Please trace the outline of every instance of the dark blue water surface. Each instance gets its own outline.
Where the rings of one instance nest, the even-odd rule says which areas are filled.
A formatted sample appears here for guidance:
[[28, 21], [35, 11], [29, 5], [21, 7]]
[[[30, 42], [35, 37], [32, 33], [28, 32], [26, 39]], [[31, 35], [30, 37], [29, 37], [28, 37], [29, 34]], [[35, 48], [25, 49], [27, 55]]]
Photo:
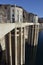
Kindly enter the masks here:
[[39, 34], [38, 45], [34, 47], [35, 46], [32, 46], [28, 45], [28, 42], [26, 42], [26, 54], [25, 52], [26, 56], [25, 54], [26, 58], [25, 61], [26, 59], [26, 63], [24, 64], [29, 65], [43, 65], [43, 31], [40, 31]]
[[43, 65], [43, 31], [41, 31], [40, 33], [39, 31], [39, 36], [38, 45], [37, 52], [36, 61], [36, 65]]

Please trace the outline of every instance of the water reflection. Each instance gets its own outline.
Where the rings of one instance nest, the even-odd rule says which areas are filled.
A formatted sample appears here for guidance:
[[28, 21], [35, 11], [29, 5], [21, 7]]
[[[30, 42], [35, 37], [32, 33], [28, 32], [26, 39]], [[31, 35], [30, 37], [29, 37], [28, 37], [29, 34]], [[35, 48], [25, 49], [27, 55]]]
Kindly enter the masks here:
[[37, 50], [37, 46], [33, 47], [35, 46], [30, 46], [26, 41], [26, 47], [25, 45], [26, 50], [25, 55], [26, 53], [26, 59], [25, 57], [26, 63], [24, 64], [29, 65], [35, 65], [36, 55]]
[[43, 65], [43, 31], [39, 32], [39, 37], [38, 46], [36, 59], [36, 65]]
[[25, 45], [26, 50], [25, 54], [27, 55], [25, 55], [26, 59], [25, 57], [26, 63], [24, 64], [29, 65], [43, 65], [43, 31], [39, 32], [39, 34], [38, 45], [34, 47], [35, 46], [29, 46], [27, 41], [26, 43], [26, 47]]

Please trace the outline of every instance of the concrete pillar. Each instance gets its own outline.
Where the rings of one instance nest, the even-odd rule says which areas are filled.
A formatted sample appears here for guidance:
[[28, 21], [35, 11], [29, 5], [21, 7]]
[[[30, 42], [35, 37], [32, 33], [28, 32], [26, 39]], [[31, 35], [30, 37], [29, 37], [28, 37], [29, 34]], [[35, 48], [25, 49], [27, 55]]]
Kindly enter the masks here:
[[24, 29], [24, 33], [23, 31], [24, 35], [23, 34], [24, 37], [24, 65], [25, 63], [25, 26]]
[[21, 32], [20, 28], [17, 28], [17, 64], [20, 65], [21, 65]]
[[16, 37], [17, 33], [16, 31], [17, 29], [16, 27], [15, 30], [15, 65], [17, 65], [17, 35]]
[[29, 28], [28, 37], [28, 41], [29, 45], [34, 46], [38, 44], [38, 39], [39, 29], [39, 25], [34, 25]]
[[37, 15], [33, 17], [33, 21], [34, 23], [38, 23], [38, 16]]
[[23, 51], [22, 47], [23, 45], [22, 34], [22, 28], [21, 26], [21, 65], [23, 65], [23, 54], [22, 56], [23, 52], [22, 51]]
[[9, 45], [10, 57], [10, 65], [12, 65], [12, 53], [11, 42], [11, 31], [9, 34]]
[[33, 38], [33, 33], [32, 26], [29, 26], [28, 35], [28, 43], [29, 45], [33, 45], [32, 41], [33, 42], [32, 40]]
[[38, 40], [39, 34], [39, 26], [38, 24], [36, 30], [38, 31], [36, 32], [37, 38], [36, 36], [37, 41], [36, 46], [38, 44]]
[[34, 46], [35, 46], [37, 41], [36, 38], [36, 34], [37, 30], [36, 32], [36, 27], [35, 25], [35, 29], [34, 34], [35, 32], [34, 37]]
[[28, 43], [30, 46], [30, 33], [31, 33], [30, 29], [31, 29], [29, 25], [28, 29], [29, 27], [28, 34]]
[[39, 29], [39, 25], [35, 25], [35, 29], [34, 33], [35, 31], [34, 40], [34, 46], [38, 44], [38, 39]]
[[[24, 43], [25, 43], [25, 38], [24, 37], [26, 36], [24, 35], [25, 31], [23, 31], [23, 28], [21, 27], [20, 29], [17, 30], [17, 28], [15, 28], [15, 49], [16, 51], [15, 51], [15, 65], [20, 65], [20, 60], [21, 60], [21, 65], [23, 65], [25, 61], [24, 59], [25, 59], [25, 46], [24, 45], [25, 45]], [[20, 48], [21, 48], [21, 51], [20, 51]], [[19, 32], [18, 34], [17, 32]], [[20, 38], [18, 39], [18, 38]], [[18, 41], [18, 42], [17, 42]], [[20, 47], [19, 47], [20, 46]], [[21, 53], [20, 52], [21, 52]], [[19, 53], [20, 53], [20, 54]], [[20, 54], [21, 54], [21, 55]], [[20, 56], [19, 55], [20, 55]], [[20, 57], [21, 56], [21, 57]]]
[[31, 28], [32, 32], [31, 30], [31, 46], [33, 46], [34, 36], [34, 24]]

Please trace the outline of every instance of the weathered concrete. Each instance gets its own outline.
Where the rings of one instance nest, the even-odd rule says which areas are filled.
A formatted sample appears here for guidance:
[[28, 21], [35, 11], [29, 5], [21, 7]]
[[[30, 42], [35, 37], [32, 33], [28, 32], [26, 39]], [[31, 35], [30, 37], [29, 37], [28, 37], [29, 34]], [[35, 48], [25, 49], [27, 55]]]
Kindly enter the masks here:
[[[14, 65], [15, 64], [15, 65], [22, 65], [25, 64], [25, 28], [26, 26], [33, 26], [33, 28], [35, 29], [36, 27], [34, 28], [34, 26], [39, 26], [39, 23], [31, 23], [31, 24], [30, 23], [7, 23], [7, 24], [5, 23], [5, 24], [0, 24], [0, 41], [5, 36], [5, 42], [6, 42], [6, 45], [5, 45], [6, 46], [6, 61], [9, 65]], [[35, 32], [35, 37], [34, 38], [37, 41], [36, 38], [39, 39], [36, 37], [36, 33], [37, 31], [33, 31], [33, 32], [31, 31], [32, 33]], [[33, 39], [32, 40], [34, 41]], [[35, 45], [36, 45], [36, 42]], [[1, 33], [1, 32], [3, 32]], [[32, 35], [33, 36], [33, 34]], [[31, 41], [31, 39], [30, 40]], [[14, 31], [13, 30], [14, 30]], [[31, 34], [30, 34], [31, 35]], [[33, 38], [33, 37], [32, 38]], [[33, 44], [34, 45], [34, 44]]]
[[30, 31], [28, 35], [28, 41], [29, 45], [34, 46], [36, 46], [38, 44], [38, 40], [39, 30], [39, 25], [34, 25], [30, 27]]

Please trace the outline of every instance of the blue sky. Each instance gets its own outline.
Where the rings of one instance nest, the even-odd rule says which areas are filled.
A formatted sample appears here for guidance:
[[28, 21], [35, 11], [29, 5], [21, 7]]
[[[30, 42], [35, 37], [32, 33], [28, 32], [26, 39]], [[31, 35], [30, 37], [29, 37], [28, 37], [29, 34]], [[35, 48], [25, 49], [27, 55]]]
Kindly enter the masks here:
[[1, 4], [15, 4], [19, 6], [21, 6], [26, 10], [29, 12], [35, 13], [36, 14], [40, 17], [43, 17], [43, 0], [1, 0], [0, 3]]

